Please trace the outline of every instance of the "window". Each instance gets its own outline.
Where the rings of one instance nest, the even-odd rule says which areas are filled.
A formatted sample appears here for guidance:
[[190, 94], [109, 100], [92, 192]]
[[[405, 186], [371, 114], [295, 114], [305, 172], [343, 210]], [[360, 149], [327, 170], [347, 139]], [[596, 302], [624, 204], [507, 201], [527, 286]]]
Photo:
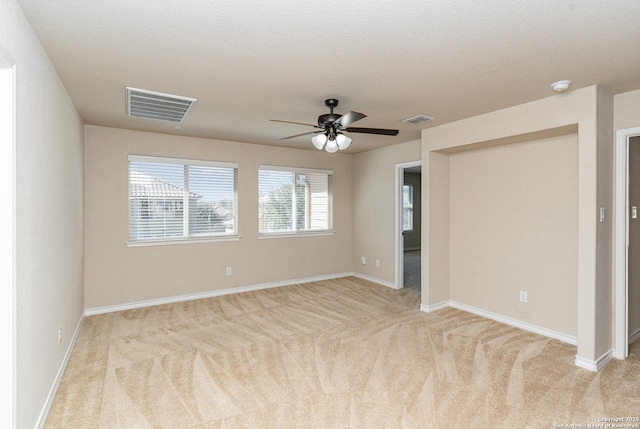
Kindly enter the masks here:
[[237, 236], [237, 164], [203, 161], [145, 157], [131, 155], [129, 159], [129, 238], [130, 242]]
[[333, 227], [332, 222], [332, 198], [331, 181], [333, 172], [325, 170], [297, 169], [284, 167], [260, 166], [259, 171], [259, 234], [282, 234], [330, 231]]
[[413, 185], [409, 184], [405, 184], [403, 187], [403, 231], [409, 231], [413, 230]]

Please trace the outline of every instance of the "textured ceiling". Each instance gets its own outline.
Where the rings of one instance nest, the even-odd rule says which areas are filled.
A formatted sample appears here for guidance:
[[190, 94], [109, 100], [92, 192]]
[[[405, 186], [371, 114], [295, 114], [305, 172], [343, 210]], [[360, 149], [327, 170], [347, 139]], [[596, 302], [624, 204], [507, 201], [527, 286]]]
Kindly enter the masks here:
[[[421, 129], [554, 95], [549, 84], [566, 78], [574, 81], [571, 90], [597, 84], [614, 93], [640, 88], [640, 0], [539, 0], [535, 1], [485, 0], [338, 1], [302, 2], [295, 0], [254, 1], [232, 0], [183, 0], [176, 2], [133, 0], [18, 0], [41, 41], [85, 123], [89, 124], [236, 141], [313, 149], [308, 136], [283, 141], [279, 138], [314, 130], [303, 126], [268, 122], [271, 118], [315, 124], [318, 115], [329, 112], [323, 101], [327, 98], [339, 98], [338, 114], [354, 109], [369, 116], [352, 126], [400, 129], [398, 137], [352, 134], [351, 153], [418, 139]], [[196, 103], [178, 131], [173, 123], [127, 117], [125, 103], [125, 86], [197, 98]], [[422, 125], [402, 124], [401, 120], [421, 114], [437, 118]]]

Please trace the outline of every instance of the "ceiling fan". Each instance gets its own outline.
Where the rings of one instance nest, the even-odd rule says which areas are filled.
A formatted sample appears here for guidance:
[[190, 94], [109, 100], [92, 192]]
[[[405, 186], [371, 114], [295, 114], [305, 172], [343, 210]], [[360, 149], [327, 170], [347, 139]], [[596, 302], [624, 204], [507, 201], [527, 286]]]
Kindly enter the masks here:
[[317, 119], [317, 125], [288, 121], [272, 119], [269, 121], [295, 124], [309, 126], [319, 129], [319, 131], [311, 131], [279, 139], [285, 140], [312, 134], [316, 134], [311, 140], [315, 147], [319, 150], [325, 149], [326, 151], [331, 153], [348, 148], [352, 141], [344, 132], [362, 133], [395, 136], [400, 131], [391, 129], [350, 127], [351, 124], [367, 116], [359, 112], [351, 111], [342, 115], [333, 112], [334, 108], [338, 106], [339, 100], [330, 98], [325, 100], [325, 105], [330, 109], [330, 113], [321, 115]]

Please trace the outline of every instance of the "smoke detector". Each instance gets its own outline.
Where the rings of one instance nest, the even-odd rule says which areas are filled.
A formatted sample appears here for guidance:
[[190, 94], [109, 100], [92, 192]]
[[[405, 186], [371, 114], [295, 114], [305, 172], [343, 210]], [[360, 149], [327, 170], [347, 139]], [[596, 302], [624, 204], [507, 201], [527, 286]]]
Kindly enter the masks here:
[[133, 88], [126, 86], [127, 114], [132, 117], [151, 119], [180, 123], [183, 121], [193, 104], [198, 99]]
[[571, 80], [562, 80], [557, 82], [556, 82], [551, 85], [552, 89], [556, 92], [562, 92], [567, 91], [572, 82]]

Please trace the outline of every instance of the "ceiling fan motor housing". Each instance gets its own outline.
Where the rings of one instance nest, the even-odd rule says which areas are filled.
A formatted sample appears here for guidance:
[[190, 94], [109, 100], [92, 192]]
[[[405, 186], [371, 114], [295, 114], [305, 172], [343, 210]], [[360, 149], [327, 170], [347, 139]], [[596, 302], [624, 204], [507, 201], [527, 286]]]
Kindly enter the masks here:
[[321, 127], [325, 127], [328, 125], [330, 125], [339, 119], [342, 115], [333, 113], [328, 113], [330, 114], [324, 114], [319, 116], [318, 119], [318, 125]]

